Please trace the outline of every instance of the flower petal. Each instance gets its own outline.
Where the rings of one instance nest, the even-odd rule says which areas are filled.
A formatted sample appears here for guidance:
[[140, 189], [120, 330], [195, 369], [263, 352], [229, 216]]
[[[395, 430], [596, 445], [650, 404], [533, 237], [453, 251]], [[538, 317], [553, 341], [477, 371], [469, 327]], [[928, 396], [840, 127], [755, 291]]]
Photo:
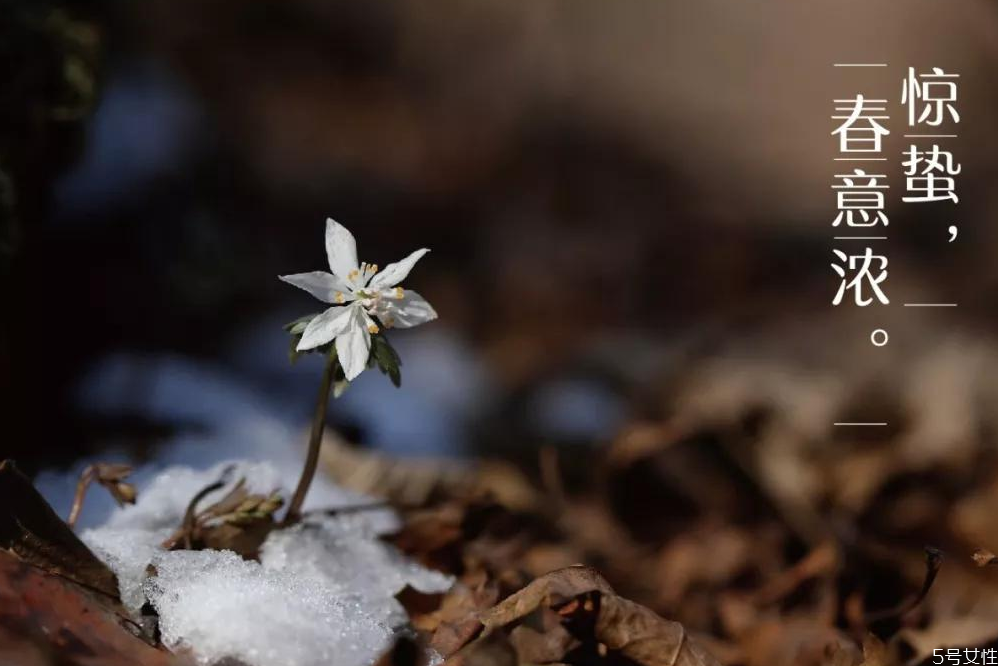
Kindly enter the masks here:
[[278, 276], [280, 280], [304, 290], [325, 303], [340, 303], [355, 299], [347, 283], [333, 275], [322, 271], [315, 271], [306, 273]]
[[406, 278], [413, 267], [418, 260], [430, 250], [423, 248], [412, 253], [403, 260], [388, 265], [379, 273], [372, 278], [369, 284], [370, 288], [375, 289], [381, 289], [391, 287], [396, 285]]
[[358, 269], [358, 263], [355, 239], [348, 229], [331, 218], [327, 218], [326, 224], [325, 241], [328, 262], [332, 273], [344, 281], [349, 282], [350, 273]]
[[302, 337], [296, 349], [301, 352], [326, 344], [342, 333], [349, 323], [354, 306], [339, 307], [335, 306], [328, 309], [311, 320], [303, 331]]
[[425, 299], [413, 290], [404, 290], [403, 299], [384, 298], [381, 302], [384, 309], [384, 314], [379, 314], [386, 325], [401, 328], [408, 328], [437, 319], [437, 313]]
[[336, 348], [339, 360], [347, 380], [352, 381], [366, 368], [370, 352], [371, 341], [368, 326], [373, 323], [361, 306], [351, 307], [351, 314], [348, 325], [344, 331], [336, 337]]

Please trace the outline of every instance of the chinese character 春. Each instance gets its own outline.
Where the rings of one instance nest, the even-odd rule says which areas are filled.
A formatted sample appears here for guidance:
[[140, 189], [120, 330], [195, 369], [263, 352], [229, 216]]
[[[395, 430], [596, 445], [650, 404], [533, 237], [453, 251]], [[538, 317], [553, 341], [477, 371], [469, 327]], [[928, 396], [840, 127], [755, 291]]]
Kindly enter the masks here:
[[881, 153], [882, 137], [890, 133], [878, 120], [889, 119], [888, 115], [875, 115], [886, 110], [886, 100], [882, 99], [866, 100], [861, 94], [852, 99], [842, 99], [834, 100], [836, 104], [835, 111], [848, 112], [849, 115], [833, 115], [832, 119], [840, 119], [845, 121], [831, 133], [839, 136], [840, 151], [844, 153]]
[[[908, 76], [903, 83], [901, 103], [908, 105], [909, 117], [909, 125], [914, 126], [923, 122], [931, 126], [938, 126], [942, 124], [945, 115], [947, 111], [954, 123], [960, 123], [960, 116], [952, 103], [957, 100], [957, 85], [952, 79], [958, 78], [959, 74], [946, 74], [940, 67], [933, 68], [932, 73], [916, 74], [914, 68], [909, 67]], [[924, 103], [920, 114], [916, 113], [916, 103], [919, 99]]]
[[962, 165], [954, 164], [953, 153], [940, 150], [938, 145], [933, 145], [931, 150], [920, 150], [912, 144], [904, 154], [908, 159], [903, 162], [907, 179], [907, 191], [918, 195], [905, 196], [902, 200], [906, 202], [928, 202], [950, 200], [957, 204], [959, 200], [955, 192], [955, 180], [951, 177], [961, 173]]
[[[864, 307], [870, 305], [875, 298], [883, 304], [889, 304], [889, 300], [880, 287], [881, 283], [885, 281], [888, 275], [887, 268], [888, 261], [885, 256], [874, 255], [871, 248], [866, 248], [865, 254], [847, 255], [843, 252], [838, 250], [833, 251], [841, 263], [833, 263], [832, 268], [841, 279], [840, 285], [833, 301], [833, 305], [840, 305], [847, 290], [853, 290], [855, 302], [858, 306]], [[867, 288], [872, 292], [872, 296], [865, 296]], [[879, 264], [879, 268], [873, 269], [874, 261]], [[846, 273], [852, 273], [852, 278], [848, 277]], [[875, 277], [874, 270], [880, 271]]]
[[[884, 190], [889, 189], [888, 185], [879, 183], [878, 179], [887, 179], [885, 174], [867, 174], [861, 169], [856, 168], [853, 174], [838, 174], [834, 176], [842, 181], [842, 185], [833, 185], [832, 189], [837, 190], [837, 201], [839, 212], [832, 225], [837, 227], [844, 219], [847, 226], [854, 227], [869, 227], [880, 223], [887, 227], [888, 220], [883, 210], [885, 205]], [[855, 183], [859, 179], [869, 179], [866, 183]]]

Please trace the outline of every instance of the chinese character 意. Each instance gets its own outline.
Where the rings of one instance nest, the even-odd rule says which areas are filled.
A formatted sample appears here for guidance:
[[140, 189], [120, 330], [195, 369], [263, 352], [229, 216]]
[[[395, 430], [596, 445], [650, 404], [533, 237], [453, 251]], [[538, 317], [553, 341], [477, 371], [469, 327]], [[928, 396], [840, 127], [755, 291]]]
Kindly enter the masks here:
[[[957, 85], [952, 79], [960, 78], [958, 74], [947, 74], [940, 68], [934, 67], [931, 73], [916, 74], [915, 69], [909, 66], [908, 76], [903, 83], [901, 103], [908, 106], [909, 126], [924, 123], [931, 126], [941, 125], [947, 112], [954, 123], [960, 123], [960, 117], [953, 104], [957, 99]], [[921, 113], [917, 113], [917, 100], [923, 101]]]
[[[864, 170], [856, 168], [853, 174], [836, 174], [835, 178], [841, 179], [842, 184], [832, 186], [837, 192], [837, 203], [839, 212], [832, 225], [837, 227], [844, 220], [848, 227], [870, 227], [879, 224], [888, 225], [888, 219], [884, 212], [885, 200], [884, 191], [890, 187], [886, 184], [880, 184], [879, 179], [887, 180], [885, 174], [866, 174]], [[866, 183], [855, 183], [859, 179], [867, 179]]]
[[835, 110], [839, 112], [848, 112], [848, 115], [832, 115], [833, 119], [845, 120], [832, 134], [839, 135], [840, 153], [881, 153], [882, 137], [891, 133], [878, 120], [889, 119], [889, 115], [876, 115], [886, 110], [886, 100], [880, 99], [867, 100], [861, 94], [852, 99], [835, 99]]
[[963, 170], [960, 164], [954, 164], [953, 153], [941, 150], [934, 144], [930, 150], [920, 150], [912, 144], [904, 154], [908, 158], [903, 163], [907, 180], [907, 189], [909, 196], [902, 197], [904, 202], [929, 202], [950, 200], [957, 204], [959, 200], [955, 192], [955, 179], [951, 177], [957, 175]]
[[[841, 280], [838, 290], [833, 300], [833, 305], [840, 305], [847, 290], [853, 290], [856, 305], [863, 307], [870, 305], [875, 298], [883, 304], [889, 304], [889, 300], [880, 287], [881, 283], [885, 281], [888, 275], [887, 268], [888, 261], [886, 256], [874, 255], [869, 246], [863, 254], [853, 255], [847, 255], [843, 252], [838, 250], [833, 251], [836, 256], [841, 263], [833, 263], [832, 267]], [[872, 292], [872, 296], [866, 296], [866, 288]], [[879, 263], [879, 267], [875, 269], [873, 267], [874, 262]], [[874, 270], [879, 271], [874, 276]]]

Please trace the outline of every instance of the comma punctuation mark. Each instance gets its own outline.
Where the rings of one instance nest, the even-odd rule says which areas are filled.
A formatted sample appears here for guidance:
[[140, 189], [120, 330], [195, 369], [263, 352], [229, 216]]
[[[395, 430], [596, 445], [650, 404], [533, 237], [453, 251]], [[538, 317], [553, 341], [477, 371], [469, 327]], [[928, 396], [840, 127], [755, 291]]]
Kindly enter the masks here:
[[948, 242], [952, 243], [956, 238], [958, 233], [958, 229], [955, 225], [951, 225], [948, 229], [950, 237]]
[[883, 329], [875, 329], [871, 334], [870, 339], [872, 344], [877, 347], [883, 347], [888, 343], [889, 337], [887, 332]]

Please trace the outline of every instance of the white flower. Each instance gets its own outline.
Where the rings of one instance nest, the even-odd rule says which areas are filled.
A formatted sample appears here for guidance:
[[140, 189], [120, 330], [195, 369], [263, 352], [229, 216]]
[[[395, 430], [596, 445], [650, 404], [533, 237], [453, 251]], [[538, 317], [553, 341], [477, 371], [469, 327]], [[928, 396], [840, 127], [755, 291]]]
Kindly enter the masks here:
[[315, 348], [334, 340], [338, 358], [347, 380], [353, 380], [366, 368], [371, 346], [371, 335], [379, 332], [379, 326], [407, 328], [436, 319], [437, 315], [432, 306], [415, 291], [405, 290], [399, 285], [407, 276], [417, 261], [430, 250], [424, 248], [414, 252], [401, 261], [390, 264], [379, 273], [377, 265], [358, 263], [355, 239], [347, 229], [332, 219], [326, 219], [325, 245], [331, 273], [319, 271], [278, 277], [283, 281], [305, 290], [320, 300], [334, 305], [311, 320], [303, 331], [297, 350], [302, 351]]

